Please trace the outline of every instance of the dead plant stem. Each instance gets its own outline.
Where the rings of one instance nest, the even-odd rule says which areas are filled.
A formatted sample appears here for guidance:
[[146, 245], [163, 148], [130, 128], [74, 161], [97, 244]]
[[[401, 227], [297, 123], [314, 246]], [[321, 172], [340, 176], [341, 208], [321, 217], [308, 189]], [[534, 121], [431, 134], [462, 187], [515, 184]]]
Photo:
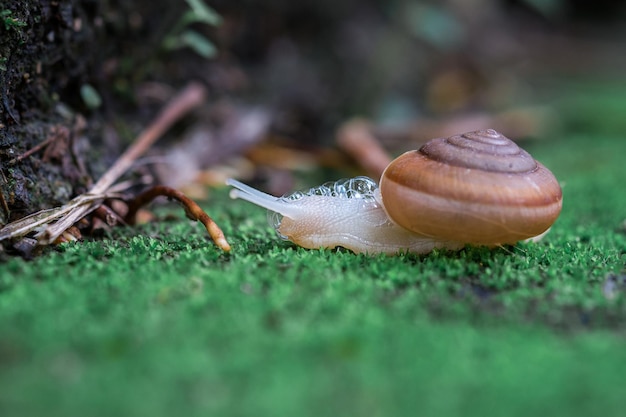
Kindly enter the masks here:
[[89, 193], [98, 194], [105, 192], [112, 184], [130, 168], [137, 158], [141, 156], [168, 129], [185, 114], [202, 103], [206, 97], [206, 90], [201, 84], [193, 82], [188, 85], [177, 95], [172, 100], [159, 114], [153, 123], [146, 128], [139, 136], [133, 144], [129, 147], [92, 187]]

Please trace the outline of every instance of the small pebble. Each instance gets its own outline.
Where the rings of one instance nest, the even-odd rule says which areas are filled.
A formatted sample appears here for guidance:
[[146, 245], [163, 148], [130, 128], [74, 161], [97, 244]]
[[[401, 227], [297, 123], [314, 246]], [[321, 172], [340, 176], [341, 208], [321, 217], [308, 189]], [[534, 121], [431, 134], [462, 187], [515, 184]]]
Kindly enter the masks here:
[[612, 300], [616, 298], [620, 293], [626, 292], [626, 274], [609, 274], [605, 279], [602, 289], [604, 295], [606, 299]]

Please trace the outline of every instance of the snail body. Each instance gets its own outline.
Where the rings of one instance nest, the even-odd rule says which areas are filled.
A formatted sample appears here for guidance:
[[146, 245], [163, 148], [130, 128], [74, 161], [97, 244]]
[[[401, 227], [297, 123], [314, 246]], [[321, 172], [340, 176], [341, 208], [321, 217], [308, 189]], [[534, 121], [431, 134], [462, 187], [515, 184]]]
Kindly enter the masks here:
[[232, 179], [226, 182], [232, 186], [231, 197], [244, 199], [272, 211], [270, 218], [280, 236], [306, 248], [333, 247], [342, 246], [355, 252], [392, 254], [400, 252], [427, 253], [436, 248], [458, 250], [467, 244], [493, 246], [513, 243], [538, 236], [546, 232], [559, 215], [562, 204], [561, 188], [553, 174], [513, 142], [496, 131], [489, 129], [445, 138], [433, 139], [418, 150], [407, 152], [394, 160], [383, 173], [379, 187], [370, 178], [362, 177], [330, 183], [284, 197], [273, 197]]

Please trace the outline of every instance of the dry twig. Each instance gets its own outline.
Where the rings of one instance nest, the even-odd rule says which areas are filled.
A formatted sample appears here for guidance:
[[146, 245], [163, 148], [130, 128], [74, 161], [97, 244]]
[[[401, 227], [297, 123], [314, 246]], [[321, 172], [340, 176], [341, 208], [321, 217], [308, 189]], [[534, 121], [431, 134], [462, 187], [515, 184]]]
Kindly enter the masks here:
[[34, 154], [48, 145], [54, 141], [59, 137], [55, 135], [51, 135], [40, 143], [36, 145], [27, 151], [16, 157], [8, 161], [7, 165], [13, 165]]
[[392, 159], [383, 148], [372, 132], [370, 124], [364, 120], [358, 119], [354, 119], [345, 123], [339, 128], [336, 139], [339, 146], [346, 152], [355, 159], [358, 164], [372, 177], [378, 179]]
[[189, 219], [196, 221], [200, 221], [204, 226], [216, 245], [226, 252], [230, 251], [231, 248], [222, 231], [208, 214], [201, 209], [195, 202], [176, 189], [160, 185], [151, 188], [142, 193], [129, 202], [128, 211], [125, 220], [128, 224], [134, 224], [136, 214], [139, 209], [150, 202], [157, 197], [162, 196], [176, 200], [182, 204]]
[[[43, 210], [4, 226], [0, 231], [0, 241], [10, 239], [20, 238], [34, 232], [38, 245], [46, 245], [54, 242], [79, 220], [101, 206], [105, 199], [124, 199], [119, 192], [121, 187], [114, 186], [115, 182], [131, 167], [135, 160], [145, 152], [163, 133], [185, 114], [202, 103], [206, 96], [206, 90], [202, 85], [195, 83], [190, 84], [168, 103], [155, 120], [120, 157], [114, 164], [87, 193], [78, 196], [62, 206], [56, 208]], [[209, 232], [213, 236], [220, 237], [221, 230], [213, 223]], [[224, 250], [230, 249], [221, 233], [221, 240], [215, 242]], [[120, 184], [123, 188], [126, 184]]]

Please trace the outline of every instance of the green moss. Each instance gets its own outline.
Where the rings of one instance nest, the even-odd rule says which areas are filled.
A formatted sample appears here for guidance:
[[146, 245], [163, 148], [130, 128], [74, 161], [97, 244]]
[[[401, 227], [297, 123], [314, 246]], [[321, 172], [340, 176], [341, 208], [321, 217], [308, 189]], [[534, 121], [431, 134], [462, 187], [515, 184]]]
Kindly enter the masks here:
[[5, 9], [0, 11], [0, 17], [3, 21], [5, 30], [18, 30], [22, 27], [26, 26], [28, 24], [13, 16], [13, 11]]
[[221, 189], [205, 207], [223, 227], [234, 248], [231, 254], [220, 253], [211, 243], [200, 225], [189, 223], [178, 209], [159, 210], [164, 220], [171, 211], [180, 218], [131, 229], [115, 229], [106, 239], [62, 246], [29, 263], [14, 258], [0, 267], [0, 408], [8, 415], [208, 415], [304, 416], [345, 415], [372, 416], [409, 415], [528, 416], [622, 415], [623, 411], [623, 376], [626, 372], [626, 350], [622, 349], [626, 332], [626, 248], [623, 156], [626, 152], [626, 142], [617, 136], [564, 134], [558, 139], [530, 144], [528, 150], [553, 170], [564, 186], [564, 212], [544, 241], [491, 250], [469, 247], [457, 253], [438, 251], [426, 256], [369, 257], [340, 250], [305, 250], [277, 239], [265, 221], [265, 213], [241, 201], [231, 201]]

